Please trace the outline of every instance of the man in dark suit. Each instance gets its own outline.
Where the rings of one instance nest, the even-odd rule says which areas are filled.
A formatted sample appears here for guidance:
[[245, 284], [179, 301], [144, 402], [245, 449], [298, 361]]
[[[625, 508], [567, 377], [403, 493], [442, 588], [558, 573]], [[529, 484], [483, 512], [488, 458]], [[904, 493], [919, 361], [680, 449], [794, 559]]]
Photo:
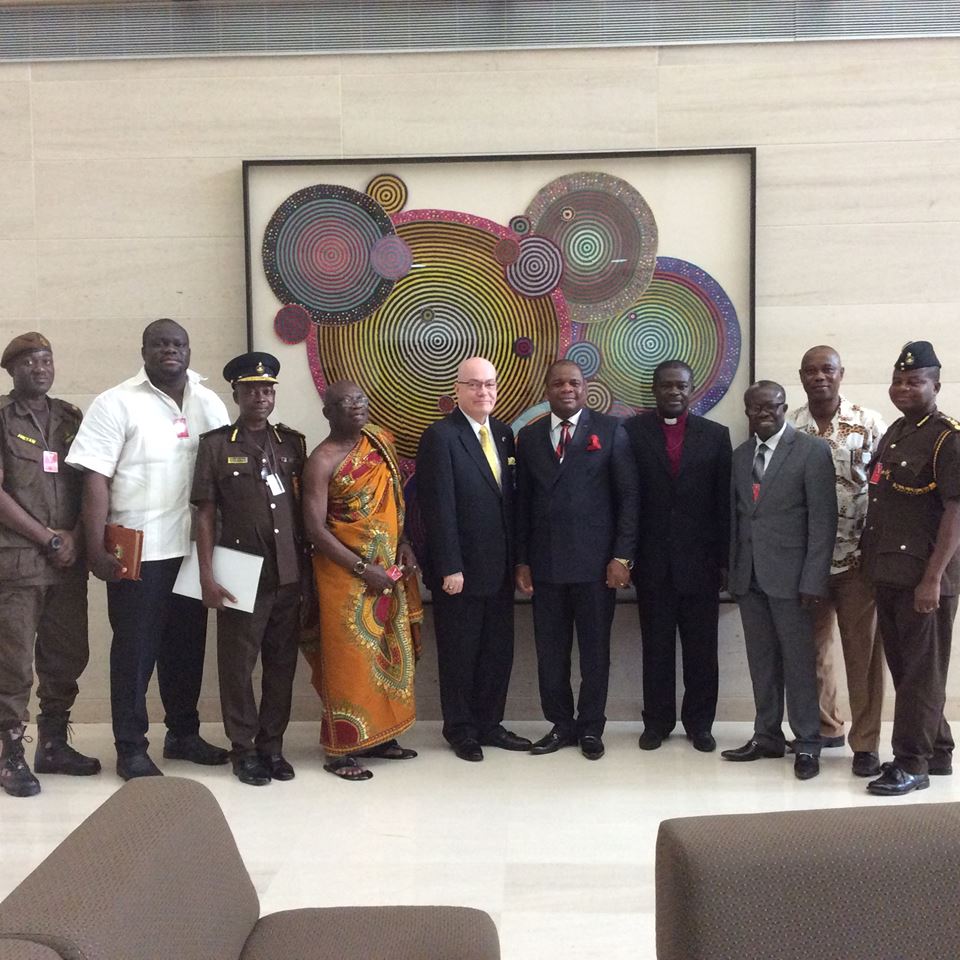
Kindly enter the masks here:
[[458, 408], [423, 432], [417, 456], [417, 488], [426, 536], [426, 553], [421, 559], [425, 584], [432, 592], [444, 736], [462, 760], [482, 761], [482, 745], [527, 751], [531, 742], [505, 729], [502, 724], [514, 651], [513, 596], [514, 439], [510, 427], [490, 416], [497, 397], [496, 370], [488, 360], [475, 356], [460, 364], [455, 391]]
[[837, 527], [837, 507], [833, 461], [828, 444], [785, 423], [787, 408], [783, 386], [770, 381], [760, 381], [747, 389], [744, 399], [751, 437], [733, 452], [731, 498], [732, 533], [729, 590], [739, 602], [756, 708], [754, 736], [741, 748], [723, 751], [723, 758], [736, 762], [784, 756], [785, 740], [782, 729], [784, 690], [794, 742], [796, 778], [807, 780], [819, 774], [820, 734], [815, 645], [811, 609], [829, 595], [828, 581]]
[[[533, 598], [533, 615], [542, 709], [553, 728], [530, 749], [534, 755], [550, 753], [578, 742], [585, 757], [594, 760], [602, 756], [609, 669], [610, 632], [617, 588], [628, 586], [636, 545], [637, 477], [625, 430], [616, 418], [584, 409], [586, 387], [578, 364], [560, 360], [547, 371], [545, 383], [551, 414], [523, 428], [517, 440], [517, 588]], [[575, 719], [570, 673], [574, 625], [577, 633], [581, 683]]]
[[709, 753], [717, 748], [711, 730], [715, 716], [718, 692], [718, 639], [719, 593], [728, 562], [731, 446], [728, 428], [688, 412], [694, 388], [693, 370], [680, 360], [666, 360], [653, 371], [653, 391], [657, 409], [629, 419], [625, 425], [637, 462], [640, 492], [638, 558], [632, 574], [637, 591], [642, 641], [644, 731], [639, 740], [640, 749], [656, 750], [676, 725], [676, 637], [679, 629], [682, 653], [684, 690], [680, 720], [695, 749]]

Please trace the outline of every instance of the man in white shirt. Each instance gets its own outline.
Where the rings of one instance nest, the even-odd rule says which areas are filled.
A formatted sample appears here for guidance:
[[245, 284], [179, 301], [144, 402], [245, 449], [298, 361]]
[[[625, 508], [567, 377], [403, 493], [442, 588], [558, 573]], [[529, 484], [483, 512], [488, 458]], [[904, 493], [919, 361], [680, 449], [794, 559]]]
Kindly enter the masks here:
[[847, 400], [839, 393], [844, 371], [838, 352], [828, 345], [812, 346], [803, 356], [799, 373], [808, 402], [787, 416], [796, 428], [827, 441], [834, 460], [839, 519], [829, 581], [829, 597], [813, 609], [822, 746], [841, 748], [844, 744], [844, 723], [837, 706], [837, 687], [833, 664], [834, 624], [838, 624], [846, 670], [851, 715], [850, 746], [854, 753], [852, 768], [855, 776], [874, 776], [880, 773], [879, 745], [883, 687], [883, 650], [878, 631], [873, 588], [862, 574], [859, 542], [865, 523], [868, 501], [868, 480], [873, 460], [886, 427], [879, 414]]
[[[107, 583], [108, 611], [113, 634], [111, 650], [111, 702], [118, 775], [125, 779], [161, 774], [148, 755], [146, 691], [156, 665], [167, 730], [163, 757], [210, 765], [227, 763], [228, 752], [207, 743], [199, 736], [198, 704], [204, 657], [206, 613], [200, 601], [172, 594], [182, 558], [190, 552], [190, 490], [200, 434], [230, 422], [226, 408], [214, 392], [200, 384], [201, 376], [188, 369], [190, 354], [188, 333], [171, 319], [158, 319], [144, 328], [142, 343], [143, 368], [133, 377], [95, 398], [73, 443], [67, 463], [85, 471], [82, 509], [89, 569]], [[104, 527], [108, 522], [144, 531], [141, 580], [121, 579], [122, 563], [104, 547]]]

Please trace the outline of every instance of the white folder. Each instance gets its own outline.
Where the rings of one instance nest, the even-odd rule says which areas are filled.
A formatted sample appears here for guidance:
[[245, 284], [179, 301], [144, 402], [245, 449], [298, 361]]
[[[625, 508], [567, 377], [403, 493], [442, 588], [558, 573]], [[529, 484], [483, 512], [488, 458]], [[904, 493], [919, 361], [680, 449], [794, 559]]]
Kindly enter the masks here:
[[[247, 612], [253, 612], [263, 561], [263, 557], [220, 546], [214, 546], [212, 564], [214, 579], [238, 599], [235, 604], [225, 599], [223, 606]], [[195, 542], [191, 544], [191, 553], [183, 559], [173, 590], [177, 594], [202, 600], [197, 546]]]

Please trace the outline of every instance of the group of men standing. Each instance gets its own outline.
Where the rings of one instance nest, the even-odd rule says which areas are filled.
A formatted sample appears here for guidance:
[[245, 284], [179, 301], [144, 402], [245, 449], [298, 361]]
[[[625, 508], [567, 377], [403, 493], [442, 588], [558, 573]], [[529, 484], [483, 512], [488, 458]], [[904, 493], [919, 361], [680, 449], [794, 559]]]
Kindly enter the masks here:
[[[497, 370], [483, 357], [468, 358], [458, 367], [454, 410], [421, 437], [416, 476], [425, 540], [419, 564], [433, 600], [444, 737], [462, 760], [481, 762], [485, 746], [545, 755], [575, 745], [591, 761], [602, 757], [615, 591], [635, 583], [643, 656], [643, 750], [658, 749], [677, 724], [675, 662], [679, 634], [684, 690], [679, 719], [694, 749], [711, 753], [718, 692], [717, 636], [722, 588], [739, 602], [757, 713], [751, 741], [722, 755], [735, 763], [795, 753], [795, 775], [805, 780], [818, 774], [820, 749], [845, 743], [831, 656], [834, 617], [839, 624], [852, 713], [853, 770], [876, 794], [897, 795], [929, 785], [928, 774], [950, 774], [953, 743], [942, 710], [960, 574], [960, 426], [936, 410], [940, 363], [929, 343], [907, 344], [896, 363], [889, 396], [903, 415], [887, 432], [880, 417], [840, 396], [843, 368], [835, 349], [815, 346], [801, 361], [800, 377], [809, 402], [788, 417], [785, 391], [770, 380], [751, 385], [744, 397], [751, 437], [733, 452], [727, 428], [690, 413], [694, 373], [682, 360], [666, 360], [652, 374], [656, 409], [623, 421], [586, 408], [586, 384], [578, 364], [562, 359], [548, 368], [543, 389], [551, 411], [518, 432], [492, 416], [497, 396]], [[110, 689], [118, 774], [125, 779], [161, 774], [148, 753], [146, 691], [155, 668], [165, 713], [164, 757], [212, 765], [230, 762], [240, 781], [255, 786], [295, 776], [281, 749], [301, 639], [324, 710], [321, 733], [328, 771], [347, 781], [370, 779], [363, 758], [406, 760], [417, 755], [395, 739], [415, 721], [413, 678], [422, 612], [417, 584], [418, 560], [405, 534], [402, 477], [391, 437], [369, 422], [369, 401], [354, 383], [331, 384], [323, 400], [331, 433], [308, 458], [303, 434], [271, 421], [280, 362], [268, 354], [244, 354], [223, 368], [239, 410], [235, 419], [189, 367], [189, 337], [179, 323], [160, 319], [143, 330], [141, 372], [96, 398], [87, 414], [48, 396], [54, 373], [52, 347], [36, 332], [14, 338], [0, 360], [13, 379], [13, 391], [0, 400], [0, 598], [7, 616], [0, 626], [0, 787], [18, 797], [40, 792], [22, 748], [34, 660], [40, 708], [36, 772], [94, 775], [101, 765], [67, 743], [68, 718], [87, 657], [86, 570], [106, 581], [111, 628]], [[503, 727], [513, 656], [515, 590], [531, 598], [541, 704], [550, 729], [535, 743]], [[198, 709], [205, 645], [206, 608], [217, 609], [220, 697], [230, 752], [200, 738]], [[222, 547], [264, 558], [253, 610], [242, 613], [214, 570]], [[143, 531], [143, 562], [136, 580], [103, 542], [106, 523]], [[884, 649], [897, 693], [891, 765], [878, 762]], [[191, 552], [191, 503], [195, 508], [201, 601], [173, 592], [182, 559]], [[575, 633], [581, 680], [576, 699], [570, 676]], [[258, 657], [264, 669], [259, 705], [251, 681]], [[782, 735], [785, 696], [794, 740]]]

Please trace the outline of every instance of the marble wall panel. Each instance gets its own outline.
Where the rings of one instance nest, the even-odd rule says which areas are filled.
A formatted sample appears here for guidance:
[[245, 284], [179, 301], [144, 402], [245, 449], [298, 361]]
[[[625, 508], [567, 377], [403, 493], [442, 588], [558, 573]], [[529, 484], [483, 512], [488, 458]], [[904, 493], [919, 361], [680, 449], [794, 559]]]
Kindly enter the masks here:
[[16, 328], [20, 333], [22, 328], [32, 323], [37, 314], [37, 244], [32, 238], [0, 239], [0, 317], [4, 330]]
[[885, 58], [862, 60], [841, 55], [820, 60], [811, 55], [801, 61], [796, 55], [763, 62], [752, 61], [749, 52], [739, 61], [661, 67], [658, 72], [659, 145], [663, 147], [904, 140], [935, 140], [955, 138], [960, 130], [960, 56], [928, 59], [904, 55], [893, 45]]
[[0, 160], [30, 159], [32, 152], [31, 110], [30, 99], [30, 85], [22, 79], [15, 72], [11, 76], [18, 76], [18, 80], [5, 79], [4, 74], [0, 73], [0, 138]]
[[767, 145], [757, 150], [757, 219], [763, 225], [960, 221], [960, 139], [937, 141]]
[[0, 238], [11, 239], [35, 236], [34, 165], [28, 160], [0, 160]]
[[653, 146], [656, 138], [656, 72], [648, 67], [632, 71], [517, 71], [513, 72], [343, 76], [343, 147], [345, 155], [444, 154], [481, 154], [502, 152], [592, 150]]
[[952, 267], [960, 262], [960, 222], [806, 225], [757, 227], [757, 307], [762, 309], [771, 306], [870, 304], [954, 303], [960, 301], [960, 272]]
[[74, 239], [243, 237], [242, 179], [241, 162], [233, 158], [175, 158], [166, 159], [43, 161], [35, 164], [39, 237], [46, 239]]
[[339, 155], [340, 113], [338, 77], [280, 77], [266, 78], [170, 78], [160, 82], [149, 79], [120, 79], [34, 83], [32, 88], [35, 156], [39, 160], [97, 158], [333, 156]]

